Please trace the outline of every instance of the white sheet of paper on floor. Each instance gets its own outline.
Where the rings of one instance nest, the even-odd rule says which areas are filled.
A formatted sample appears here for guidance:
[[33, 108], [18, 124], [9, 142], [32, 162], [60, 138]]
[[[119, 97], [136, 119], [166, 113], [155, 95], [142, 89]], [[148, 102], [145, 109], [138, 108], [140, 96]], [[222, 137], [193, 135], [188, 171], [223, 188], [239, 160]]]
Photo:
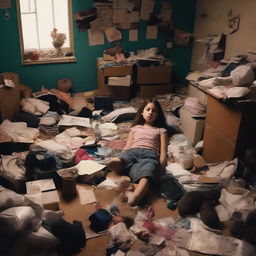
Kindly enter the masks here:
[[125, 256], [126, 254], [120, 250], [119, 250], [113, 255], [116, 256]]
[[105, 180], [96, 186], [99, 188], [108, 188], [106, 187], [113, 188], [118, 188], [118, 187], [117, 183], [113, 180], [108, 178], [105, 179], [107, 180]]
[[90, 204], [96, 202], [96, 200], [95, 195], [93, 190], [88, 190], [80, 188], [78, 188], [79, 197], [81, 205], [83, 205]]
[[26, 188], [27, 194], [34, 194], [47, 191], [54, 190], [56, 189], [54, 182], [52, 178], [48, 179], [43, 179], [39, 180], [31, 181], [26, 182]]
[[105, 235], [106, 233], [107, 235], [107, 230], [100, 232], [97, 233], [93, 231], [88, 227], [85, 227], [86, 238], [87, 240], [93, 238]]
[[100, 131], [102, 129], [108, 129], [117, 130], [118, 128], [116, 124], [114, 123], [103, 123], [105, 124], [100, 124], [99, 127]]
[[83, 160], [79, 162], [80, 163], [76, 165], [76, 167], [78, 170], [78, 174], [81, 175], [90, 175], [99, 171], [105, 168], [105, 165], [99, 164], [95, 161], [91, 160]]
[[73, 126], [77, 125], [78, 126], [87, 127], [91, 128], [90, 118], [76, 117], [74, 116], [62, 115], [60, 120], [58, 124], [58, 126]]

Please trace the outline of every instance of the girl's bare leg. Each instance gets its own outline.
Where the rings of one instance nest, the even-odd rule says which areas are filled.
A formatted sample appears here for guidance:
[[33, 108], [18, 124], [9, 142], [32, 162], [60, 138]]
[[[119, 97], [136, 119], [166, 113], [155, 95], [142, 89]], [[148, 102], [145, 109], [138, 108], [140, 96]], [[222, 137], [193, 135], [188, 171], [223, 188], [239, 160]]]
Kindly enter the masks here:
[[121, 159], [117, 157], [113, 158], [108, 162], [107, 167], [110, 171], [112, 171], [117, 174], [120, 175], [122, 174], [122, 172], [124, 165], [122, 159]]
[[137, 205], [148, 191], [149, 189], [149, 180], [146, 178], [141, 178], [138, 184], [135, 188], [134, 192], [128, 194], [128, 203], [130, 206], [134, 206]]

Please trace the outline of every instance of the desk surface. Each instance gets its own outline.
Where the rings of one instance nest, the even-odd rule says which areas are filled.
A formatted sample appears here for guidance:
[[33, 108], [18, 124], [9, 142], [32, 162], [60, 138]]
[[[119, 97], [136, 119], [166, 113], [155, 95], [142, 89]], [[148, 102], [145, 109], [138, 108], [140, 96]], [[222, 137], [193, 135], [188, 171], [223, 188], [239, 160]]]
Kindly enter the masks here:
[[[235, 105], [239, 107], [240, 106], [248, 106], [252, 105], [256, 106], [256, 95], [253, 89], [251, 92], [245, 96], [244, 97], [236, 98], [222, 98], [218, 96], [210, 91], [208, 90], [211, 88], [206, 88], [202, 86], [199, 85], [198, 82], [191, 82], [191, 85], [197, 88], [208, 95], [209, 95], [223, 102], [224, 103], [230, 103]], [[232, 85], [228, 85], [225, 87], [230, 88], [235, 87]]]

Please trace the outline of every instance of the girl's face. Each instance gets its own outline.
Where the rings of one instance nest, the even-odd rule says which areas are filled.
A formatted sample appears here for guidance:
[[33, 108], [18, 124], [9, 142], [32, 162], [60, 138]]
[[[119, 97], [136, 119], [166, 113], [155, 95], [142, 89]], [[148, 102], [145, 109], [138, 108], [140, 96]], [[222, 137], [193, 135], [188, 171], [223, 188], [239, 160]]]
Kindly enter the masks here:
[[152, 103], [148, 103], [143, 110], [142, 115], [144, 119], [146, 124], [148, 124], [152, 125], [153, 123], [156, 119], [158, 114], [158, 110], [157, 110], [155, 105]]

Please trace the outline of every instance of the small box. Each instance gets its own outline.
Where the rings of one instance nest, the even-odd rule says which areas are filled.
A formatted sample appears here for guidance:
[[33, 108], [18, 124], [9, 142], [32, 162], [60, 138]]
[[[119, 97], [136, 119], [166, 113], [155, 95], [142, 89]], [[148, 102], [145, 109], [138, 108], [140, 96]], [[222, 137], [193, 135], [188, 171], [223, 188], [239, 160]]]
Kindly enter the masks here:
[[60, 204], [59, 206], [60, 199], [57, 190], [52, 190], [54, 191], [50, 191], [33, 194], [26, 194], [26, 197], [36, 203], [40, 205], [46, 210], [51, 210], [56, 211], [60, 210]]
[[44, 209], [56, 211], [60, 210], [60, 206], [59, 203], [60, 201], [59, 196], [57, 190], [55, 190], [51, 191], [44, 192], [41, 194], [41, 198], [44, 208]]
[[202, 139], [205, 123], [205, 119], [203, 118], [196, 118], [192, 116], [194, 115], [187, 110], [188, 109], [182, 108], [180, 110], [180, 116], [181, 126], [184, 133], [184, 134], [188, 140], [188, 141], [194, 145]]
[[152, 98], [156, 96], [157, 95], [163, 94], [167, 94], [171, 92], [171, 88], [172, 88], [170, 84], [166, 84], [162, 85], [161, 84], [159, 85], [141, 85], [140, 88], [140, 96], [143, 98]]
[[171, 79], [171, 67], [166, 65], [157, 66], [151, 67], [142, 67], [138, 65], [137, 66], [137, 84], [149, 85], [150, 84], [166, 84], [170, 83]]

